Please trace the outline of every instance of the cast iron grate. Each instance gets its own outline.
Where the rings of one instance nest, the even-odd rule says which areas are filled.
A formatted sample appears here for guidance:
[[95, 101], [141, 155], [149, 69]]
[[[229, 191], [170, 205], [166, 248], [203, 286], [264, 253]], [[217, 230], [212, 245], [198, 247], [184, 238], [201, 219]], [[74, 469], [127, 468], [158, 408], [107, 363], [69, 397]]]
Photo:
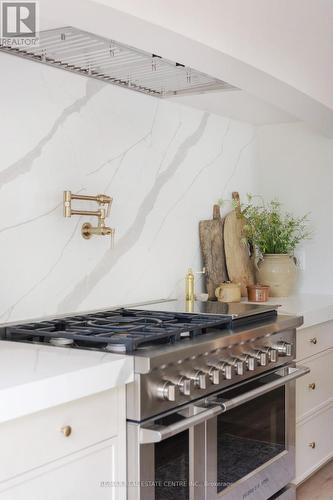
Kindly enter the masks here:
[[212, 315], [206, 315], [186, 313], [178, 313], [125, 309], [117, 309], [117, 310], [77, 316], [12, 326], [5, 328], [4, 338], [8, 340], [32, 342], [49, 342], [53, 339], [67, 339], [73, 342], [73, 346], [100, 349], [108, 349], [112, 351], [112, 347], [120, 352], [132, 352], [144, 345], [163, 343], [174, 343], [180, 341], [184, 336], [191, 337], [207, 333], [207, 329], [214, 327], [229, 327], [232, 318]]

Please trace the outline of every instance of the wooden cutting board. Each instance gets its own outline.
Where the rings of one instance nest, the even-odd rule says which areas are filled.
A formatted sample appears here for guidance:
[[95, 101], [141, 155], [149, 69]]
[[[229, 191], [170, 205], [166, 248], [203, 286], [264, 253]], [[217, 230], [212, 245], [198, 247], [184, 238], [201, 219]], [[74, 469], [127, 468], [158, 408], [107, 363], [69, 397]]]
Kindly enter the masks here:
[[225, 217], [224, 228], [224, 246], [227, 270], [230, 281], [241, 284], [241, 290], [242, 296], [246, 296], [247, 294], [246, 286], [255, 282], [255, 273], [254, 262], [250, 255], [248, 245], [244, 244], [242, 240], [243, 236], [243, 229], [244, 221], [239, 217], [240, 207], [240, 200], [238, 192], [233, 192], [232, 195], [233, 200], [237, 203], [237, 207]]
[[221, 218], [220, 209], [219, 205], [214, 205], [213, 210], [213, 220], [208, 220], [200, 221], [199, 227], [200, 242], [204, 268], [206, 268], [206, 289], [210, 299], [216, 300], [215, 289], [223, 282], [228, 280], [228, 276], [225, 259], [223, 233], [224, 219]]

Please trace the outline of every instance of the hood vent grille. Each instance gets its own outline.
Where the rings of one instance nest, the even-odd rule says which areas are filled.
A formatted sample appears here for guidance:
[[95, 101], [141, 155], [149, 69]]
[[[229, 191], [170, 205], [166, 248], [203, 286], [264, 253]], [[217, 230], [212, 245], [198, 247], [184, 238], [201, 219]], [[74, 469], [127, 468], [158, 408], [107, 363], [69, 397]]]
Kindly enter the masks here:
[[221, 80], [209, 76], [191, 68], [125, 45], [72, 27], [67, 27], [39, 32], [39, 47], [18, 47], [14, 45], [0, 45], [0, 51], [9, 53], [89, 77], [95, 78], [106, 82], [158, 97], [169, 97], [177, 95], [197, 94], [212, 91], [236, 90], [236, 88]]

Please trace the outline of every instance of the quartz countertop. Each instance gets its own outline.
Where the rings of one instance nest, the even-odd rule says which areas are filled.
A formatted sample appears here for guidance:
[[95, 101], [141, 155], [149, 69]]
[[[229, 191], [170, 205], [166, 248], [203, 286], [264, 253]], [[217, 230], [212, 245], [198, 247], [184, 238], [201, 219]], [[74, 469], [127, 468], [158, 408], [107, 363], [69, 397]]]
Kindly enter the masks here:
[[278, 304], [282, 307], [279, 308], [279, 313], [284, 314], [300, 315], [304, 317], [304, 325], [300, 328], [304, 328], [332, 320], [333, 320], [333, 295], [307, 294], [297, 294], [286, 297], [279, 297], [268, 299], [270, 300], [264, 304]]
[[133, 381], [133, 357], [129, 356], [85, 350], [64, 348], [24, 343], [0, 341], [0, 423], [45, 409], [122, 385]]

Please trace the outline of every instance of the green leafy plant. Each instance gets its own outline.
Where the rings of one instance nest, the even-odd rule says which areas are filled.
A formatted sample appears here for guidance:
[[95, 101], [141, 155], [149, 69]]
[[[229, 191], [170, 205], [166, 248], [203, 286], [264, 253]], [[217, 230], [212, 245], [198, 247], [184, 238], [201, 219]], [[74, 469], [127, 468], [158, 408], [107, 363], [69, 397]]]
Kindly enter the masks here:
[[295, 217], [291, 214], [282, 210], [282, 205], [279, 201], [275, 200], [266, 203], [262, 197], [248, 194], [248, 199], [246, 204], [242, 204], [238, 212], [240, 217], [244, 219], [244, 224], [243, 229], [245, 238], [252, 248], [257, 249], [263, 254], [287, 254], [292, 255], [296, 247], [300, 242], [311, 238], [311, 232], [308, 228], [308, 214], [301, 217]]

